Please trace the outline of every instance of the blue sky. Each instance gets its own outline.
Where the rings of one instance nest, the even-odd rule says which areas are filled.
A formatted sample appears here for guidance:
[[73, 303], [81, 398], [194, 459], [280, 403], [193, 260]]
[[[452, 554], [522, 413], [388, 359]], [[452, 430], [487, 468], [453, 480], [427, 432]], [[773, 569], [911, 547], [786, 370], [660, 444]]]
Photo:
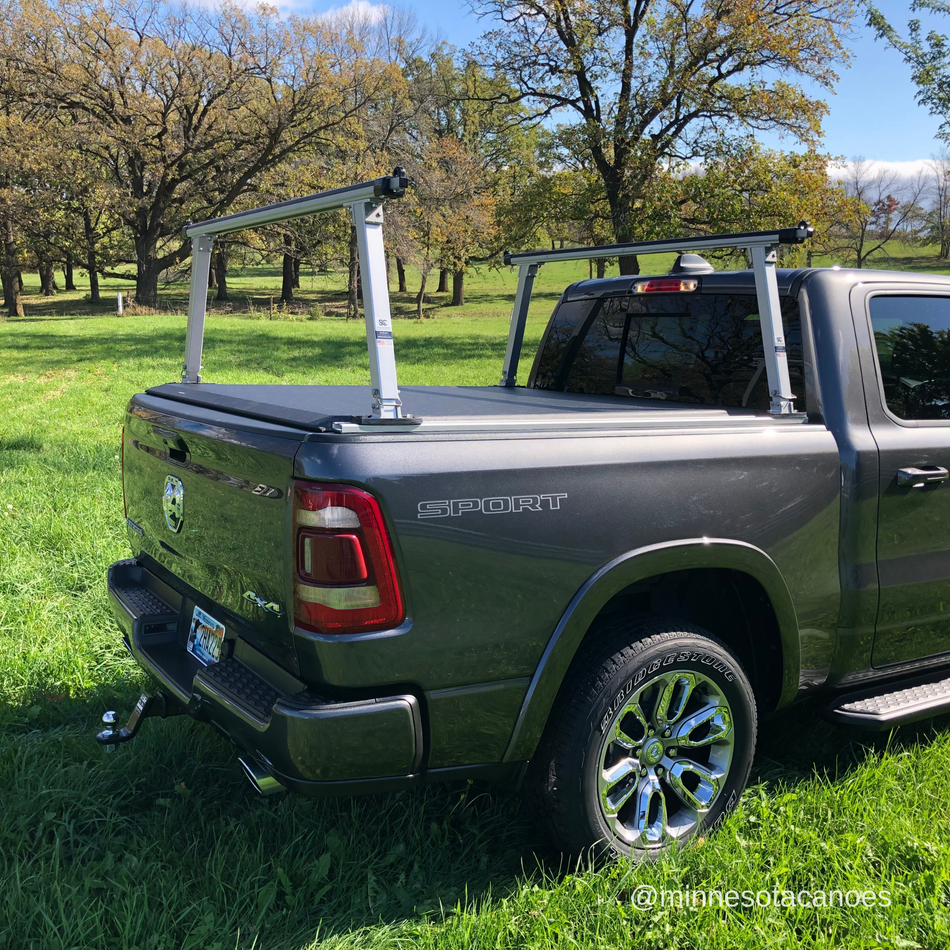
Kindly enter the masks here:
[[[831, 153], [849, 158], [858, 156], [889, 163], [912, 162], [928, 158], [940, 147], [934, 138], [939, 122], [915, 102], [915, 88], [910, 79], [910, 71], [898, 53], [876, 40], [868, 29], [860, 22], [850, 43], [853, 55], [850, 68], [839, 71], [841, 77], [835, 94], [826, 97], [831, 111], [825, 122], [825, 149]], [[464, 47], [490, 25], [476, 18], [463, 0], [396, 0], [399, 6], [414, 9], [421, 24], [455, 46]], [[877, 6], [893, 24], [905, 32], [910, 13], [908, 0], [877, 0]], [[773, 137], [762, 137], [766, 145], [791, 148], [794, 143]], [[940, 32], [950, 34], [950, 18], [932, 21]], [[313, 12], [322, 12], [332, 5], [318, 1], [312, 5]], [[303, 13], [299, 0], [293, 7]], [[357, 0], [362, 5], [370, 5], [366, 0]]]

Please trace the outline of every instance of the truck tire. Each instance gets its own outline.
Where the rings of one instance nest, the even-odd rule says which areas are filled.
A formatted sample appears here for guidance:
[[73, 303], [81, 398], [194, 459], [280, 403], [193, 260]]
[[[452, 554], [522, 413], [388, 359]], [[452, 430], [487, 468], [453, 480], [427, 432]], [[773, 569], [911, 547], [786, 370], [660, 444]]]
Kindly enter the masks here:
[[560, 853], [571, 856], [651, 858], [713, 826], [735, 805], [748, 780], [755, 747], [757, 726], [756, 703], [748, 678], [732, 651], [706, 630], [675, 621], [626, 619], [603, 624], [590, 637], [569, 673], [528, 774], [534, 814]]

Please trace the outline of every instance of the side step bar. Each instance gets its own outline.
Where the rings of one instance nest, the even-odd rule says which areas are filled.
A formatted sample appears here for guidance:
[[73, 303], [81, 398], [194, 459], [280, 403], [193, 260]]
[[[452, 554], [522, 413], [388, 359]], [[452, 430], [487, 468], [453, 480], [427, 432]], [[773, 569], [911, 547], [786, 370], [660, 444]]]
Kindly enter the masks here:
[[945, 669], [939, 672], [891, 683], [886, 686], [843, 694], [836, 697], [820, 711], [830, 721], [878, 730], [883, 730], [950, 712], [950, 672]]

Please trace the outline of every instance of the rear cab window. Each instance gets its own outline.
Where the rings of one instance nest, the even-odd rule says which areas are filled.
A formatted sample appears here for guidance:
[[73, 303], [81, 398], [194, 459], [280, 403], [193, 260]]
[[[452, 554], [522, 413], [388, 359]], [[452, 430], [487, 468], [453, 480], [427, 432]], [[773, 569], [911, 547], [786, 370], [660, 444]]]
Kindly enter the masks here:
[[[659, 293], [567, 302], [559, 307], [535, 367], [533, 385], [538, 388], [675, 403], [768, 411], [770, 401], [756, 294], [720, 293]], [[791, 385], [799, 406], [804, 404], [804, 373], [801, 326], [797, 298], [781, 297], [781, 304]], [[572, 308], [562, 317], [561, 308]], [[578, 305], [587, 304], [587, 314]]]

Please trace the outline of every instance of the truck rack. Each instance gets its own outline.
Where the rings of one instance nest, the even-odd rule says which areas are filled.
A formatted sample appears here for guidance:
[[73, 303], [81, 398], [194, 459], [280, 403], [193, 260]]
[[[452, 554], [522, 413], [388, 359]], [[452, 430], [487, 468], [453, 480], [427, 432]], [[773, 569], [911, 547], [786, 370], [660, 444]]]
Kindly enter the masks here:
[[725, 249], [748, 250], [752, 262], [762, 330], [771, 414], [790, 414], [794, 412], [793, 395], [790, 384], [776, 273], [777, 246], [803, 243], [813, 235], [813, 228], [804, 220], [795, 227], [761, 232], [749, 232], [585, 247], [556, 249], [504, 254], [504, 263], [518, 266], [518, 280], [500, 386], [515, 387], [524, 332], [534, 280], [541, 263], [563, 260], [583, 260], [620, 256], [645, 255], [674, 252], [683, 253]]
[[[349, 207], [357, 233], [373, 403], [371, 416], [364, 419], [364, 424], [418, 425], [418, 420], [403, 416], [397, 381], [383, 235], [383, 202], [403, 197], [411, 183], [404, 169], [398, 166], [390, 176], [188, 225], [183, 232], [193, 242], [189, 306], [182, 383], [199, 383], [207, 302], [207, 288], [214, 238], [219, 235]], [[595, 246], [532, 251], [504, 255], [504, 263], [518, 267], [518, 280], [500, 386], [507, 388], [515, 386], [531, 294], [539, 267], [546, 262], [674, 252], [682, 253], [724, 249], [747, 249], [752, 263], [762, 329], [771, 414], [794, 414], [776, 274], [777, 246], [801, 244], [812, 236], [814, 230], [804, 221], [794, 227], [762, 232], [751, 232]]]

